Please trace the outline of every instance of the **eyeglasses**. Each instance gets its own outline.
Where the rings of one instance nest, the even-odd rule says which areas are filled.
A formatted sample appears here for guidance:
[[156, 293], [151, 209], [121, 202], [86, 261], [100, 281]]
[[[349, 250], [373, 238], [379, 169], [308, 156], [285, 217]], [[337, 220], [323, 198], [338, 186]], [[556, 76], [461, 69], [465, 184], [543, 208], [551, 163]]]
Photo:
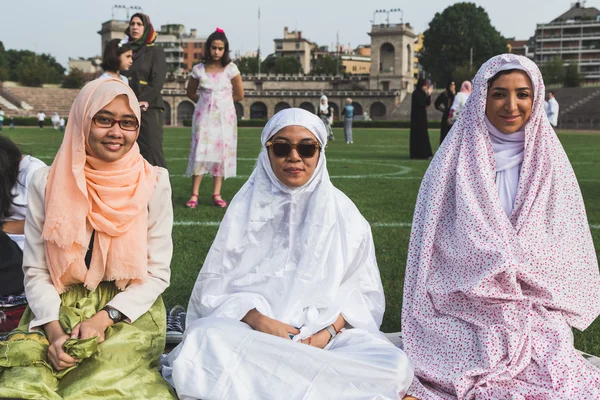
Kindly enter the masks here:
[[272, 147], [273, 153], [276, 157], [286, 157], [295, 149], [302, 158], [310, 158], [314, 156], [317, 151], [321, 147], [319, 143], [301, 143], [293, 144], [286, 142], [269, 141], [265, 144], [267, 148]]
[[91, 119], [97, 127], [104, 128], [109, 128], [113, 127], [117, 122], [120, 128], [126, 131], [134, 131], [138, 129], [139, 125], [138, 121], [133, 119], [121, 120], [117, 120], [112, 118], [101, 116], [96, 116]]

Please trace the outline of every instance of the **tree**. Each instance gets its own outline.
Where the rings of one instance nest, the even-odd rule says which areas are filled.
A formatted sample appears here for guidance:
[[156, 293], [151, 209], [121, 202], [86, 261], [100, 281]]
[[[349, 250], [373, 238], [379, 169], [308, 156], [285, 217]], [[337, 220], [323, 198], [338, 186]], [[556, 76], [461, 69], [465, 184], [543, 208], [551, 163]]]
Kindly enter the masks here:
[[256, 57], [243, 57], [236, 61], [238, 68], [242, 74], [247, 74], [251, 73], [253, 74], [258, 73], [258, 58]]
[[506, 39], [492, 26], [487, 12], [473, 3], [457, 3], [444, 10], [441, 14], [437, 12], [429, 24], [429, 28], [424, 33], [424, 42], [420, 57], [420, 62], [424, 68], [439, 85], [444, 85], [452, 77], [452, 73], [459, 67], [469, 65], [471, 48], [473, 51], [473, 63], [474, 69], [478, 69], [480, 65], [493, 56], [506, 52]]
[[582, 77], [579, 71], [578, 64], [576, 63], [571, 63], [565, 68], [564, 85], [566, 87], [577, 87], [581, 86]]
[[273, 73], [296, 74], [302, 71], [302, 66], [299, 60], [292, 56], [277, 57], [275, 56], [270, 56], [265, 59], [261, 65], [262, 71], [269, 73]]
[[565, 80], [565, 70], [562, 59], [559, 57], [554, 57], [543, 64], [541, 70], [545, 84], [547, 85], [558, 84], [562, 84]]
[[458, 91], [462, 83], [467, 80], [472, 82], [475, 75], [477, 71], [473, 68], [471, 68], [469, 64], [457, 67], [452, 74], [452, 78], [456, 84], [457, 91]]
[[66, 88], [78, 89], [84, 86], [85, 81], [85, 77], [83, 71], [74, 67], [69, 73], [69, 74], [65, 76], [62, 82], [61, 87]]
[[333, 75], [344, 72], [343, 66], [339, 57], [334, 57], [327, 55], [319, 57], [316, 61], [313, 68], [311, 73], [316, 74], [324, 74]]

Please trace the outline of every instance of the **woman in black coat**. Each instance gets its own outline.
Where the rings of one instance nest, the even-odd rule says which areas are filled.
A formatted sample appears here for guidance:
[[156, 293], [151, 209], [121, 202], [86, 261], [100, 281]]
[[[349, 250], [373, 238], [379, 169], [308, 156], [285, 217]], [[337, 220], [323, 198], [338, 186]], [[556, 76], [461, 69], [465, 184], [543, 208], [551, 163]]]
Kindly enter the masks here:
[[411, 111], [410, 146], [410, 159], [430, 159], [433, 155], [428, 134], [427, 108], [431, 103], [431, 95], [433, 88], [427, 86], [425, 79], [419, 78], [417, 86], [412, 94]]
[[129, 78], [129, 83], [137, 97], [143, 112], [139, 136], [137, 140], [142, 156], [152, 165], [166, 168], [166, 163], [162, 148], [163, 140], [163, 121], [164, 103], [161, 93], [167, 71], [165, 55], [162, 48], [155, 46], [156, 33], [147, 14], [137, 13], [130, 18], [129, 26], [125, 32], [129, 39], [128, 44], [133, 50], [133, 63], [130, 69], [123, 74]]
[[441, 121], [440, 138], [440, 146], [451, 128], [451, 125], [449, 119], [449, 114], [454, 98], [456, 91], [456, 87], [455, 83], [452, 79], [451, 81], [449, 81], [445, 91], [442, 92], [436, 99], [434, 104], [435, 108], [443, 113]]

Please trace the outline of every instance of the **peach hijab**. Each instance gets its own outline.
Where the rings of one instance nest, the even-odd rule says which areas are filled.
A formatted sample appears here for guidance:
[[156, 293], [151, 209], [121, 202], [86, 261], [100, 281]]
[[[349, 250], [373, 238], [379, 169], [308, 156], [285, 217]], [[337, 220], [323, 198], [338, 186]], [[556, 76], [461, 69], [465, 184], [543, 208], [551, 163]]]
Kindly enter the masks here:
[[[46, 188], [45, 203], [46, 217], [42, 234], [45, 241], [47, 265], [54, 285], [60, 294], [70, 285], [81, 283], [93, 291], [101, 281], [114, 281], [120, 290], [124, 290], [131, 280], [143, 281], [147, 276], [147, 228], [148, 204], [158, 179], [158, 168], [151, 165], [141, 156], [137, 142], [121, 159], [114, 162], [105, 162], [96, 157], [90, 149], [87, 142], [91, 128], [93, 116], [117, 96], [127, 95], [130, 107], [141, 122], [140, 109], [136, 96], [130, 88], [119, 79], [98, 79], [87, 84], [78, 95], [71, 108], [63, 142], [51, 167]], [[88, 270], [84, 261], [88, 246], [90, 226], [95, 232], [91, 262]]]

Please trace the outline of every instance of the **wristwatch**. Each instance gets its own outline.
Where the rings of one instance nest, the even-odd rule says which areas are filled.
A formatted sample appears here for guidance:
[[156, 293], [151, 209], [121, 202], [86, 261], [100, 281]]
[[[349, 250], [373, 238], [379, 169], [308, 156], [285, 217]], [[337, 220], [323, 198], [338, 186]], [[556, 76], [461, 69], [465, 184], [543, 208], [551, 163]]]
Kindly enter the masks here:
[[329, 325], [324, 329], [330, 333], [331, 337], [329, 340], [330, 341], [338, 334], [333, 326], [334, 325]]
[[109, 317], [115, 324], [121, 321], [122, 319], [122, 313], [116, 309], [109, 306], [105, 306], [105, 307], [101, 309], [107, 312]]

